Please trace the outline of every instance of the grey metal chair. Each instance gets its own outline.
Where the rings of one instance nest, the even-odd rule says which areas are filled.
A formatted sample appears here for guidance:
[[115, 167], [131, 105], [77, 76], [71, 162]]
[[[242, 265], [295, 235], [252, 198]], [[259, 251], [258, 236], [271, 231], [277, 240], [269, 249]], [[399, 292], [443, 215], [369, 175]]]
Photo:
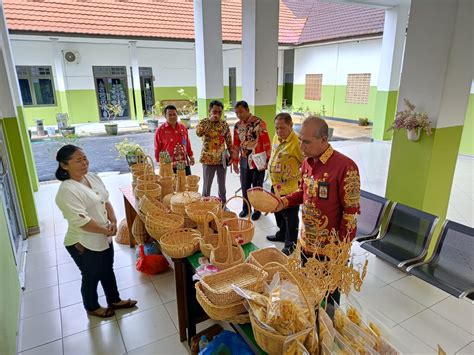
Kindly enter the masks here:
[[422, 260], [426, 257], [429, 244], [439, 218], [433, 215], [399, 203], [394, 203], [391, 207], [386, 224], [379, 236], [375, 239], [361, 242], [361, 247], [386, 261], [403, 270], [409, 265]]
[[389, 205], [390, 201], [383, 197], [361, 190], [360, 197], [360, 214], [357, 219], [357, 230], [355, 240], [360, 242], [366, 240], [375, 239], [379, 234], [382, 219]]
[[407, 272], [433, 285], [458, 298], [466, 297], [474, 301], [474, 229], [452, 221], [446, 220], [440, 233], [440, 236], [436, 242], [435, 250], [429, 259], [413, 264], [407, 268]]

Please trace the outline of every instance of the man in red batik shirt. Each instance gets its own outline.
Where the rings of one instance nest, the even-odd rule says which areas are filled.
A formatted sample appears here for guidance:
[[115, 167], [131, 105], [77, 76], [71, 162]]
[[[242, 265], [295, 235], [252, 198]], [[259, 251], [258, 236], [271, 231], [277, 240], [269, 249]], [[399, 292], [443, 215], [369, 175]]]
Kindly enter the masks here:
[[[328, 142], [328, 125], [323, 119], [315, 116], [311, 116], [303, 121], [299, 137], [301, 149], [306, 158], [302, 163], [299, 187], [297, 191], [282, 198], [279, 209], [302, 204], [302, 217], [304, 229], [300, 236], [300, 240], [305, 256], [311, 256], [315, 253], [317, 244], [323, 242], [330, 235], [337, 235], [340, 240], [351, 240], [355, 237], [357, 216], [360, 212], [360, 179], [357, 165], [348, 157], [334, 150]], [[338, 302], [339, 297], [337, 289], [332, 298]]]
[[167, 105], [164, 110], [166, 121], [156, 130], [154, 142], [155, 150], [155, 158], [158, 163], [159, 161], [160, 152], [167, 151], [171, 158], [173, 163], [173, 169], [176, 174], [176, 163], [181, 162], [186, 162], [186, 175], [191, 175], [190, 165], [194, 165], [194, 159], [187, 130], [185, 126], [177, 121], [178, 117], [177, 108], [173, 105]]

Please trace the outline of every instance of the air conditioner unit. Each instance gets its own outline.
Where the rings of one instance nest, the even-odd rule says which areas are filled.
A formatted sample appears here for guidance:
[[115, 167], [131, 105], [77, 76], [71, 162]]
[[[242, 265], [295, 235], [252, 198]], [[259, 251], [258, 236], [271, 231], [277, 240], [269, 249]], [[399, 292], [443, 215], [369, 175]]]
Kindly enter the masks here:
[[73, 50], [71, 51], [64, 51], [64, 58], [66, 62], [67, 63], [74, 64], [78, 64], [80, 61], [80, 56], [79, 52]]

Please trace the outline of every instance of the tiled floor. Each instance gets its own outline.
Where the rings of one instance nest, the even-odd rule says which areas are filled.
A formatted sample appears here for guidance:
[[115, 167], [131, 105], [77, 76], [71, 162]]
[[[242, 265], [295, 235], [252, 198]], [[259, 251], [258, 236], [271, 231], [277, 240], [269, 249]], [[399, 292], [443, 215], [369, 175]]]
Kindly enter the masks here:
[[[119, 310], [115, 316], [107, 320], [87, 316], [82, 308], [80, 290], [80, 274], [62, 245], [65, 228], [64, 221], [53, 200], [59, 184], [42, 184], [36, 197], [41, 223], [42, 233], [30, 238], [26, 270], [26, 288], [22, 297], [20, 332], [18, 340], [19, 350], [22, 354], [125, 354], [188, 354], [187, 348], [179, 342], [177, 331], [177, 315], [173, 271], [151, 277], [141, 274], [135, 270], [134, 250], [122, 245], [115, 244], [115, 266], [117, 279], [122, 298], [137, 298], [139, 307], [132, 311]], [[474, 354], [474, 305], [464, 300], [458, 300], [418, 279], [398, 271], [370, 254], [369, 259], [369, 271], [361, 292], [352, 294], [365, 309], [370, 309], [382, 322], [392, 341], [404, 354], [435, 354], [438, 343], [450, 354]], [[390, 150], [390, 145], [385, 143], [335, 142], [334, 146], [354, 159], [360, 167], [362, 188], [378, 194], [384, 193]], [[473, 189], [472, 184], [473, 158], [459, 157], [449, 209], [448, 217], [459, 222], [473, 225]], [[111, 201], [120, 219], [124, 216], [123, 201], [118, 188], [130, 184], [130, 175], [108, 175], [104, 180], [111, 194]], [[254, 242], [259, 246], [270, 245], [264, 237], [276, 231], [273, 217], [269, 215], [261, 218], [256, 224]], [[238, 177], [228, 173], [228, 195], [232, 195], [239, 185]], [[365, 259], [365, 251], [355, 244], [353, 250], [359, 261]], [[238, 210], [240, 203], [235, 200], [229, 204], [232, 209]], [[100, 302], [105, 304], [102, 290], [99, 286]], [[200, 167], [195, 167], [194, 171], [200, 173]], [[197, 329], [203, 329], [208, 322]]]

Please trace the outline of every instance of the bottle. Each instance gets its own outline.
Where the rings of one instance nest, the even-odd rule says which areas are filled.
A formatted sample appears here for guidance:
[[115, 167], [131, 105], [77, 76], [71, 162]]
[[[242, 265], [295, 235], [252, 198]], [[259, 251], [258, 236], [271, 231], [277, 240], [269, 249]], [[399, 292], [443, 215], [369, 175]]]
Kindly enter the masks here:
[[200, 340], [199, 343], [199, 351], [200, 351], [206, 348], [208, 344], [208, 341], [205, 335], [202, 335]]

